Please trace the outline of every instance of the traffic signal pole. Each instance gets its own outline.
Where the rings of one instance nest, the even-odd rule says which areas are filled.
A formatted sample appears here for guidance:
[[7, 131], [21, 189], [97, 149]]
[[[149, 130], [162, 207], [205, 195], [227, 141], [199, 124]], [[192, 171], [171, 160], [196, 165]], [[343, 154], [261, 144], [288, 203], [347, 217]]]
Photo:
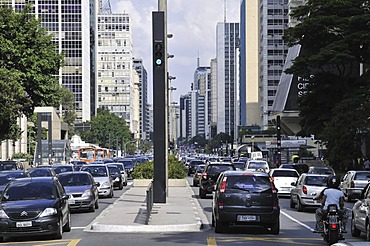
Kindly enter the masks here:
[[152, 14], [153, 56], [153, 89], [154, 131], [153, 137], [154, 145], [154, 168], [153, 191], [153, 199], [154, 203], [166, 203], [167, 191], [167, 169], [168, 137], [168, 91], [167, 68], [167, 40], [165, 18], [165, 11], [154, 11]]

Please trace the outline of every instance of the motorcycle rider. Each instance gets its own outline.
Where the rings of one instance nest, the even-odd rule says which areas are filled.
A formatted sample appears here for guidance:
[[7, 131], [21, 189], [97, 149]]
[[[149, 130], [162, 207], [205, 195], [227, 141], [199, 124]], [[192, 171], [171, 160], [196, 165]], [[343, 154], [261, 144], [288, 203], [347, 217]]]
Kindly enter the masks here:
[[322, 206], [316, 210], [316, 231], [321, 232], [323, 231], [323, 218], [327, 213], [327, 208], [329, 204], [336, 204], [338, 209], [338, 214], [342, 222], [342, 231], [345, 232], [345, 228], [347, 220], [347, 215], [346, 210], [344, 207], [344, 193], [339, 189], [340, 179], [336, 176], [329, 176], [328, 179], [328, 187], [323, 190], [320, 194], [313, 198], [315, 200], [321, 200]]

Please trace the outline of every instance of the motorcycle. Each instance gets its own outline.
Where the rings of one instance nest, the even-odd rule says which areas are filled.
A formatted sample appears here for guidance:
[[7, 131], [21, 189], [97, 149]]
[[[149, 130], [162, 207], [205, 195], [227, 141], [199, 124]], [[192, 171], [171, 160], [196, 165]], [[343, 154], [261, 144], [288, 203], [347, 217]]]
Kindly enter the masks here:
[[344, 240], [342, 228], [342, 224], [338, 211], [337, 205], [333, 204], [329, 204], [328, 207], [326, 216], [324, 216], [323, 225], [323, 231], [321, 235], [323, 236], [324, 241], [326, 241], [329, 245], [337, 243], [340, 240]]

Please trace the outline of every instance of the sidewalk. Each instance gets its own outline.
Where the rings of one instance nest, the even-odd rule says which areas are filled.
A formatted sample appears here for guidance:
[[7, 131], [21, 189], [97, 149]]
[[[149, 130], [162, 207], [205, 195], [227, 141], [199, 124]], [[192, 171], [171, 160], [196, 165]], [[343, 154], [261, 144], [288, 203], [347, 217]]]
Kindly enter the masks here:
[[208, 227], [208, 221], [191, 188], [187, 181], [185, 187], [169, 187], [169, 193], [166, 199], [166, 203], [154, 203], [150, 219], [148, 225], [145, 225], [146, 213], [146, 187], [135, 187], [133, 186], [97, 217], [85, 230], [95, 232], [109, 232], [136, 233], [140, 232], [144, 233], [157, 232], [171, 232], [200, 231], [204, 225]]

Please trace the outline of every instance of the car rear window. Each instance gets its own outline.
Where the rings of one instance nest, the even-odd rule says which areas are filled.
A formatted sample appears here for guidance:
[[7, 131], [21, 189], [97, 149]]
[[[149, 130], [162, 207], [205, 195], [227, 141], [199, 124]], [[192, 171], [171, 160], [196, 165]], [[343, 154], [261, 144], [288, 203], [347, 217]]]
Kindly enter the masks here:
[[356, 173], [355, 178], [353, 179], [358, 180], [370, 180], [370, 172], [362, 172], [360, 173]]
[[219, 173], [230, 170], [234, 170], [233, 166], [229, 165], [213, 165], [208, 167], [207, 172], [210, 176], [211, 175]]
[[327, 184], [327, 177], [325, 176], [307, 176], [305, 182], [306, 180], [305, 184], [307, 185], [318, 186], [326, 186]]
[[248, 169], [254, 169], [265, 168], [269, 165], [266, 163], [254, 162], [250, 162], [248, 166]]
[[293, 171], [281, 170], [275, 170], [272, 174], [273, 177], [297, 177], [298, 179], [298, 175], [297, 172]]
[[271, 183], [269, 177], [265, 176], [256, 176], [252, 175], [248, 176], [246, 175], [242, 175], [244, 176], [228, 176], [227, 179], [227, 185], [226, 190], [229, 189], [235, 189], [253, 191], [264, 191], [270, 189], [271, 189]]

